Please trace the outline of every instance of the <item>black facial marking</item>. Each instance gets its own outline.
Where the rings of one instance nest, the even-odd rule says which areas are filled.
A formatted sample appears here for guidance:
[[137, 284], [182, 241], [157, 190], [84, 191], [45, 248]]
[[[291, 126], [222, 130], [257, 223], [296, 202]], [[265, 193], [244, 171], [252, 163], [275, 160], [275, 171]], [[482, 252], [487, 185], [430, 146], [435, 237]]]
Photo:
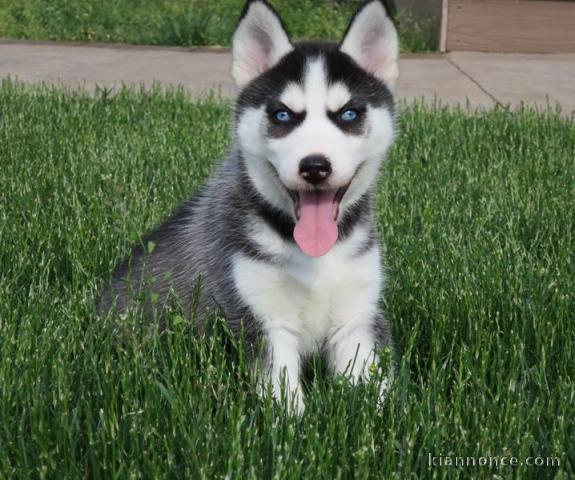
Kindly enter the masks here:
[[[273, 100], [266, 107], [266, 113], [269, 119], [268, 134], [270, 137], [277, 138], [282, 138], [288, 135], [304, 121], [306, 114], [305, 112], [301, 112], [297, 113], [292, 111], [286, 106], [280, 102]], [[287, 111], [290, 117], [290, 121], [284, 122], [277, 120], [275, 116], [278, 111]]]
[[358, 258], [364, 255], [372, 250], [376, 246], [378, 242], [378, 238], [377, 231], [373, 225], [373, 223], [370, 223], [369, 231], [367, 237], [362, 245], [358, 249], [354, 254], [354, 258]]
[[241, 167], [241, 174], [242, 180], [241, 185], [243, 198], [250, 203], [252, 210], [262, 219], [283, 239], [293, 243], [293, 231], [295, 227], [295, 223], [291, 217], [268, 203], [255, 187], [252, 182], [244, 167]]
[[[365, 132], [365, 119], [367, 112], [367, 108], [364, 106], [356, 106], [353, 104], [348, 104], [336, 112], [328, 112], [328, 116], [333, 123], [335, 124], [344, 132], [351, 135], [363, 135]], [[356, 111], [358, 115], [356, 119], [352, 121], [344, 121], [341, 115], [348, 110], [352, 110]]]
[[368, 221], [371, 214], [371, 207], [372, 203], [370, 194], [366, 193], [353, 205], [347, 209], [343, 216], [338, 223], [339, 239], [343, 239], [347, 237], [352, 233], [354, 228], [360, 223]]
[[265, 220], [268, 225], [284, 240], [293, 243], [293, 231], [295, 227], [295, 224], [291, 217], [267, 203], [262, 197], [261, 200], [258, 204], [258, 213], [261, 218]]

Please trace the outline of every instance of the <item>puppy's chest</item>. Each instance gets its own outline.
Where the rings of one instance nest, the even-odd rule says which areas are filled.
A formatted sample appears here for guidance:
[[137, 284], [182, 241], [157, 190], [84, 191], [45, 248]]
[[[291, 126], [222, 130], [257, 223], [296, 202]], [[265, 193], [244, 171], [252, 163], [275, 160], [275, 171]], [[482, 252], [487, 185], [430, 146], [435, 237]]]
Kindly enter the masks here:
[[[343, 323], [354, 320], [350, 316], [349, 312], [354, 310], [354, 302], [377, 302], [379, 283], [379, 266], [377, 253], [359, 258], [351, 258], [334, 253], [318, 259], [297, 258], [280, 265], [271, 264], [255, 261], [241, 256], [236, 258], [234, 264], [234, 278], [236, 286], [242, 298], [250, 307], [265, 329], [283, 328], [297, 335], [306, 350], [312, 350]], [[357, 305], [358, 311], [364, 307]]]

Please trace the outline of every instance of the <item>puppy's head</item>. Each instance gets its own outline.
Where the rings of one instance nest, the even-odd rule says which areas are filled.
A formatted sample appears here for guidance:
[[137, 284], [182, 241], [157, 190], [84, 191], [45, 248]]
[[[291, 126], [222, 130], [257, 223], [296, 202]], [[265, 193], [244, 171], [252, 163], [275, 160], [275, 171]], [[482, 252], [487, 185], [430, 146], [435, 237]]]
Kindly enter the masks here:
[[266, 1], [252, 0], [247, 3], [233, 38], [233, 77], [240, 90], [236, 108], [237, 140], [250, 177], [261, 194], [270, 204], [292, 216], [296, 222], [294, 237], [301, 249], [310, 256], [321, 256], [328, 252], [337, 240], [338, 231], [337, 224], [347, 209], [361, 198], [374, 183], [380, 163], [392, 142], [394, 134], [394, 109], [392, 92], [398, 76], [398, 39], [396, 30], [381, 0], [368, 1], [354, 16], [341, 43], [313, 42], [291, 43], [279, 16]]

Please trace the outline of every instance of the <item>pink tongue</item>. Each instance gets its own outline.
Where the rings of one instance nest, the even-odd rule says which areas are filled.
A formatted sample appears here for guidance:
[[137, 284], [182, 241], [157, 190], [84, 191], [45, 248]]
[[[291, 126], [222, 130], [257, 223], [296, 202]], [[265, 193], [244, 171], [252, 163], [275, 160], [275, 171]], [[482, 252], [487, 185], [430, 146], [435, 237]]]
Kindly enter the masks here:
[[300, 217], [294, 229], [294, 239], [302, 251], [309, 256], [318, 257], [327, 254], [337, 241], [338, 237], [338, 229], [334, 217], [334, 203], [335, 191], [315, 191], [311, 192], [299, 192], [300, 200], [299, 206], [300, 208]]

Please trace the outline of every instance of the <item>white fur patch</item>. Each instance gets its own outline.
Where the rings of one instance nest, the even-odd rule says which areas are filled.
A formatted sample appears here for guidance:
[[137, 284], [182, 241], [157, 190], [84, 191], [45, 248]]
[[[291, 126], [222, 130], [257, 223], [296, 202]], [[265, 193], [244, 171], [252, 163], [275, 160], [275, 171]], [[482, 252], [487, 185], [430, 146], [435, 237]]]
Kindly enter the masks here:
[[367, 239], [367, 227], [358, 226], [350, 237], [339, 243], [324, 257], [312, 258], [305, 255], [293, 244], [284, 241], [263, 222], [252, 219], [249, 237], [268, 253], [276, 255], [281, 264], [274, 265], [255, 260], [239, 254], [233, 260], [233, 276], [236, 287], [240, 295], [261, 323], [272, 352], [272, 365], [271, 372], [274, 389], [279, 388], [278, 376], [285, 375], [297, 403], [301, 392], [299, 385], [300, 358], [327, 346], [333, 368], [344, 373], [352, 363], [359, 347], [361, 354], [361, 366], [351, 371], [353, 377], [359, 378], [376, 342], [369, 328], [378, 308], [378, 301], [383, 280], [379, 260], [379, 253], [376, 247], [360, 257], [354, 256]]
[[331, 112], [338, 112], [342, 108], [350, 101], [352, 97], [351, 93], [347, 87], [342, 83], [336, 83], [331, 85], [327, 93], [326, 104], [327, 109]]
[[271, 205], [289, 215], [295, 215], [293, 208], [293, 203], [282, 183], [278, 178], [273, 166], [266, 160], [267, 140], [265, 135], [266, 123], [266, 116], [264, 106], [256, 109], [252, 108], [246, 110], [240, 118], [236, 127], [237, 131], [237, 137], [244, 155], [247, 171], [256, 188]]
[[394, 124], [394, 119], [390, 111], [385, 108], [378, 108], [368, 107], [367, 113], [369, 126], [370, 130], [364, 138], [362, 143], [356, 154], [364, 160], [361, 165], [342, 202], [340, 209], [344, 210], [348, 208], [360, 199], [365, 192], [373, 183], [377, 181], [380, 165], [387, 151], [391, 146], [395, 137]]
[[306, 100], [304, 91], [301, 86], [295, 83], [290, 83], [286, 88], [280, 97], [280, 101], [292, 111], [298, 113], [300, 113], [306, 110]]

